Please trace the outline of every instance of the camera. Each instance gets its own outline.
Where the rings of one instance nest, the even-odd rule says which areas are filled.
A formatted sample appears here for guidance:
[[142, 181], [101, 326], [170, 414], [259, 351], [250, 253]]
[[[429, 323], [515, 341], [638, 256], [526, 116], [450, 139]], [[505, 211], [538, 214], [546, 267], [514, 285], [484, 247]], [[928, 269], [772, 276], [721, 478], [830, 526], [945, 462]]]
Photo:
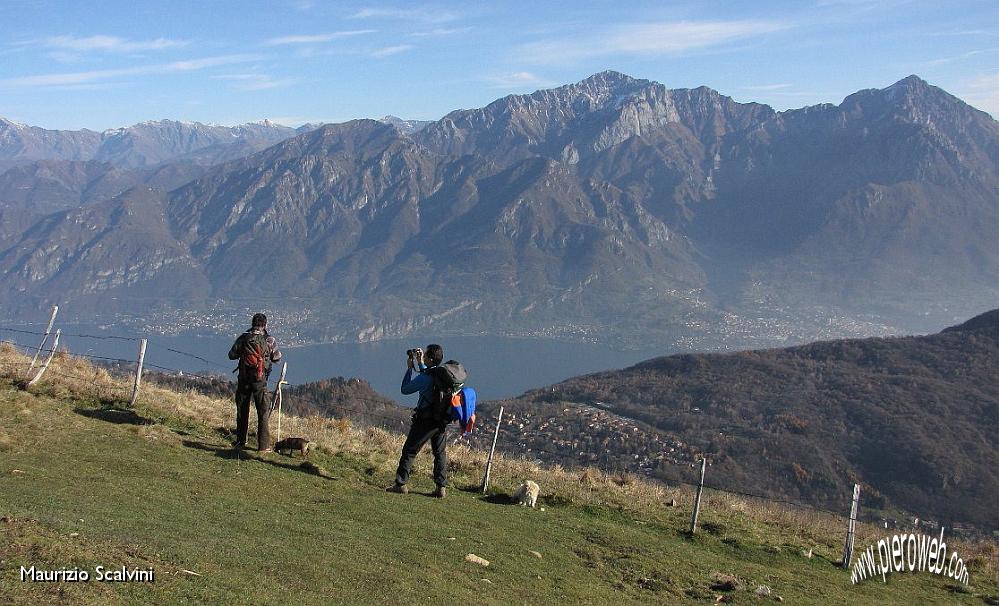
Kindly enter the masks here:
[[412, 358], [416, 356], [418, 352], [422, 353], [422, 349], [420, 348], [415, 348], [411, 349], [407, 349], [407, 356]]

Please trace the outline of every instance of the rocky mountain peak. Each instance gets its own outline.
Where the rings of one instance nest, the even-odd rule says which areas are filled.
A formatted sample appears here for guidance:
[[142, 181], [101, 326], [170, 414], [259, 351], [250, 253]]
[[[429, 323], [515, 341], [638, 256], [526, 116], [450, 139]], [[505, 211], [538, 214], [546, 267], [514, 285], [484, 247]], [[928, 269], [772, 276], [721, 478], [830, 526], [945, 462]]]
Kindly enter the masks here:
[[963, 105], [961, 101], [940, 88], [931, 85], [915, 75], [911, 75], [879, 91], [881, 96], [889, 102], [897, 105], [910, 106], [948, 105], [953, 106], [958, 104]]
[[592, 111], [611, 105], [617, 105], [625, 99], [629, 98], [655, 84], [651, 81], [636, 79], [616, 71], [604, 71], [593, 75], [578, 82], [553, 89], [538, 91], [528, 97], [535, 99], [568, 103], [574, 103], [585, 102]]
[[636, 85], [644, 86], [650, 84], [650, 81], [637, 79], [620, 72], [612, 70], [607, 70], [592, 75], [582, 80], [574, 85], [569, 85], [563, 88], [573, 87], [598, 89], [612, 91], [622, 88], [630, 88]]
[[928, 91], [933, 87], [927, 82], [916, 75], [912, 74], [887, 87], [884, 91], [902, 91], [914, 93], [923, 93]]
[[883, 89], [868, 89], [859, 91], [847, 97], [843, 102], [843, 106], [861, 106], [867, 109], [894, 110], [902, 109], [907, 111], [912, 108], [921, 108], [928, 109], [932, 107], [939, 109], [949, 106], [965, 105], [960, 100], [941, 89], [931, 85], [924, 80], [915, 75], [910, 75]]

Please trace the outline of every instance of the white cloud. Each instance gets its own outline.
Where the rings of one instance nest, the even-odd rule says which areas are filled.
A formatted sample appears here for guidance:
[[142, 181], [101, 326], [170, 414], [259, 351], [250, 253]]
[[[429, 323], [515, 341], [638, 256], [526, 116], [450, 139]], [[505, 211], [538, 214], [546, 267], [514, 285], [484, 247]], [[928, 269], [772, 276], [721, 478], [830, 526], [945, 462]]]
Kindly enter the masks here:
[[227, 80], [234, 81], [236, 89], [244, 91], [253, 91], [287, 87], [297, 82], [296, 78], [276, 78], [267, 74], [247, 73], [242, 74], [231, 74], [212, 76], [213, 79]]
[[413, 37], [438, 37], [465, 33], [472, 31], [473, 27], [461, 27], [457, 28], [436, 28], [429, 30], [412, 32], [409, 35]]
[[959, 96], [969, 104], [976, 108], [989, 113], [995, 118], [999, 117], [999, 73], [979, 75], [967, 82]]
[[746, 90], [751, 91], [777, 91], [791, 87], [791, 84], [783, 83], [778, 84], [756, 85], [748, 86], [742, 87]]
[[981, 29], [966, 29], [962, 30], [941, 31], [929, 33], [928, 35], [936, 37], [955, 36], [959, 37], [974, 36], [978, 36], [983, 35], [992, 37], [999, 36], [999, 33], [993, 31]]
[[817, 0], [816, 6], [822, 8], [852, 8], [864, 11], [881, 10], [898, 8], [908, 4], [912, 4], [915, 0]]
[[61, 51], [52, 51], [46, 54], [50, 58], [60, 63], [71, 64], [82, 62], [85, 58], [82, 54], [73, 52]]
[[405, 44], [401, 45], [398, 45], [386, 47], [375, 51], [370, 54], [375, 57], [385, 57], [408, 51], [416, 47], [412, 45]]
[[960, 61], [979, 55], [999, 51], [999, 48], [989, 48], [983, 49], [974, 50], [952, 56], [940, 58], [926, 62], [926, 66], [938, 66]]
[[589, 35], [527, 44], [520, 47], [521, 58], [538, 63], [562, 63], [586, 58], [610, 55], [631, 55], [648, 56], [677, 55], [726, 43], [767, 34], [787, 29], [792, 26], [783, 22], [759, 20], [743, 20], [739, 21], [684, 21], [617, 25], [593, 32]]
[[23, 88], [77, 85], [105, 81], [125, 76], [166, 74], [195, 71], [212, 67], [253, 61], [261, 58], [256, 55], [226, 55], [220, 56], [125, 68], [25, 76], [0, 79], [0, 86], [11, 88]]
[[189, 41], [160, 38], [144, 41], [134, 41], [114, 36], [100, 35], [86, 37], [58, 36], [45, 38], [38, 41], [43, 47], [65, 51], [84, 52], [94, 51], [113, 52], [130, 52], [167, 49], [181, 47], [188, 45]]
[[357, 30], [341, 31], [323, 34], [311, 35], [292, 35], [267, 39], [264, 44], [268, 46], [304, 44], [317, 44], [331, 41], [337, 39], [373, 33], [377, 31], [372, 29], [366, 29], [362, 30]]
[[[177, 61], [157, 66], [149, 66], [153, 68], [161, 67], [163, 72], [193, 71], [216, 66], [247, 62], [261, 59], [260, 55], [239, 54], [237, 55], [229, 55], [219, 56], [190, 60]], [[152, 73], [155, 73], [160, 70], [154, 69]]]
[[371, 8], [363, 9], [351, 15], [351, 19], [371, 19], [375, 18], [408, 20], [429, 23], [444, 23], [458, 19], [459, 15], [453, 12], [437, 10], [425, 7], [398, 9], [387, 8]]
[[538, 77], [531, 72], [522, 71], [487, 76], [482, 79], [489, 83], [490, 88], [505, 90], [519, 90], [544, 88], [552, 86], [557, 83]]

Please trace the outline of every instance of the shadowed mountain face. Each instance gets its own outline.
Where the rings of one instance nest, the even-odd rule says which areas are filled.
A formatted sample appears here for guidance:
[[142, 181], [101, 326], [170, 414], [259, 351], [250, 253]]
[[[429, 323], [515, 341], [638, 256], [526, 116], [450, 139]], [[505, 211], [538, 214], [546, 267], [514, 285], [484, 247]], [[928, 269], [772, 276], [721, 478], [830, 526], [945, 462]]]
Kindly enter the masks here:
[[[861, 483], [865, 510], [896, 507], [946, 523], [972, 523], [990, 531], [999, 527], [999, 458], [999, 387], [995, 381], [999, 368], [999, 310], [992, 311], [930, 336], [819, 342], [792, 348], [721, 354], [678, 355], [653, 359], [622, 370], [587, 375], [530, 392], [506, 405], [514, 415], [555, 410], [561, 424], [573, 423], [571, 416], [587, 412], [566, 403], [593, 405], [648, 425], [700, 448], [710, 458], [714, 485], [806, 501], [825, 507], [841, 507], [855, 482]], [[542, 433], [519, 438], [537, 448], [551, 450], [553, 442]], [[668, 480], [676, 472], [667, 464], [652, 470]], [[568, 449], [563, 462], [574, 462], [577, 452]], [[635, 455], [655, 457], [657, 452]]]
[[[205, 289], [199, 300], [250, 300], [284, 315], [306, 315], [323, 339], [366, 340], [430, 330], [438, 333], [544, 335], [685, 347], [747, 346], [835, 336], [924, 330], [987, 307], [999, 292], [999, 169], [999, 126], [989, 116], [913, 76], [882, 90], [860, 91], [840, 103], [777, 113], [765, 105], [738, 103], [708, 88], [671, 90], [660, 84], [606, 71], [570, 86], [500, 99], [481, 109], [456, 111], [431, 124], [363, 120], [318, 128], [213, 168], [182, 186], [162, 176], [168, 192], [154, 197], [165, 232]], [[1, 298], [33, 310], [50, 299], [45, 278], [25, 281], [24, 255], [3, 253]], [[99, 308], [107, 293], [60, 261], [49, 261], [74, 309], [85, 313]], [[8, 228], [0, 247], [51, 249], [68, 213], [26, 227]], [[191, 302], [167, 296], [158, 310], [136, 304], [135, 312], [159, 316]], [[140, 279], [129, 286], [137, 298], [151, 293]], [[127, 259], [110, 249], [108, 262]], [[255, 283], [266, 275], [267, 294]], [[161, 265], [140, 274], [158, 275]], [[112, 212], [106, 204], [90, 212]]]

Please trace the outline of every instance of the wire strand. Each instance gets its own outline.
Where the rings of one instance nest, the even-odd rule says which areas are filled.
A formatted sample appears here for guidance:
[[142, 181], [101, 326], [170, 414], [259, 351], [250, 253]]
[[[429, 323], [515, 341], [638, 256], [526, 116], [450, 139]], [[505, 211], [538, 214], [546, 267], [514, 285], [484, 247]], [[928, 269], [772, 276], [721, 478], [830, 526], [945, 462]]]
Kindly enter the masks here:
[[152, 342], [148, 343], [155, 348], [162, 349], [174, 353], [196, 359], [210, 365], [220, 368], [226, 369], [227, 367], [217, 362], [212, 361], [192, 353], [156, 344]]

